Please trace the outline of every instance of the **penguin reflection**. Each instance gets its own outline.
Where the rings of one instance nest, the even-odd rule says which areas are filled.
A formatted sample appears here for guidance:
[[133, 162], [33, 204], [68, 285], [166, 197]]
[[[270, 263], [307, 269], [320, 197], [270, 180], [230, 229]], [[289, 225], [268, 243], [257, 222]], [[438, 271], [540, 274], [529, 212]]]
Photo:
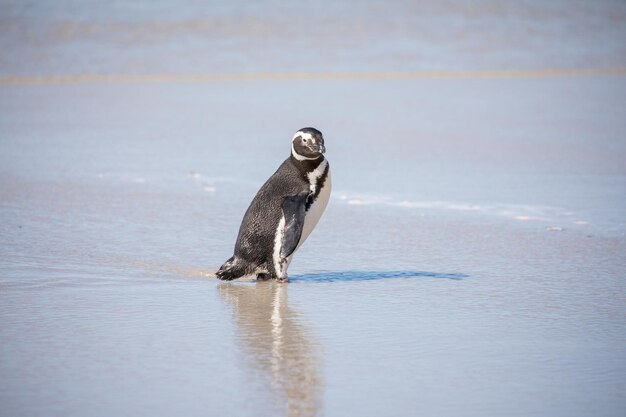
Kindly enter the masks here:
[[321, 393], [322, 389], [318, 351], [319, 346], [312, 343], [309, 332], [304, 324], [298, 320], [297, 314], [287, 306], [287, 298], [288, 286], [270, 281], [251, 284], [220, 284], [217, 289], [224, 302], [233, 308], [237, 327], [237, 340], [250, 359], [251, 366], [259, 370], [268, 377], [270, 387], [279, 405], [284, 404], [286, 416], [312, 416], [319, 415], [321, 410]]

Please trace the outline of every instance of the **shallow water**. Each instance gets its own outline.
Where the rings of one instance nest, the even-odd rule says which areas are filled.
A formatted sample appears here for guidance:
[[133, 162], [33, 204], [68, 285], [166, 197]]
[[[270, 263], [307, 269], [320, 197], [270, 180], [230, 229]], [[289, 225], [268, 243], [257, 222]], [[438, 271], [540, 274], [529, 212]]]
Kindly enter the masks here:
[[[307, 6], [312, 19], [328, 18], [326, 39], [292, 28], [301, 15], [284, 4], [280, 12], [248, 6], [238, 22], [230, 5], [139, 8], [117, 2], [72, 8], [7, 2], [0, 12], [3, 49], [16, 52], [0, 61], [0, 414], [15, 416], [64, 415], [220, 415], [229, 416], [314, 415], [622, 416], [626, 408], [626, 256], [626, 81], [621, 72], [546, 73], [541, 68], [614, 68], [624, 66], [622, 3], [495, 3], [400, 4], [395, 12], [372, 4], [353, 10], [347, 3], [333, 2], [332, 10]], [[256, 190], [288, 154], [291, 134], [307, 124], [319, 127], [325, 134], [335, 189], [325, 216], [291, 263], [289, 284], [217, 281], [211, 274], [231, 253], [241, 217]], [[455, 70], [538, 68], [539, 73], [503, 76], [484, 72], [431, 76], [420, 69]], [[278, 76], [226, 81], [187, 78], [192, 73], [270, 73]], [[409, 71], [392, 77], [353, 77], [351, 71]], [[135, 79], [82, 78], [81, 74], [129, 74], [141, 75]], [[311, 76], [292, 80], [285, 73], [312, 70]], [[315, 75], [316, 71], [344, 74], [338, 80]], [[267, 55], [256, 49], [255, 41], [267, 45]], [[145, 75], [172, 74], [157, 81]]]

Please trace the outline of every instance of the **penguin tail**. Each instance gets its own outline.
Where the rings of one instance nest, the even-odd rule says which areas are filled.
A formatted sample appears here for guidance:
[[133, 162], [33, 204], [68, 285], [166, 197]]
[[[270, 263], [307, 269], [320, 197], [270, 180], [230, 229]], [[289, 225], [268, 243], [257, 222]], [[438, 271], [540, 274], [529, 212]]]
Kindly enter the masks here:
[[239, 278], [246, 274], [246, 269], [243, 261], [233, 256], [224, 263], [219, 269], [216, 273], [217, 278], [221, 280], [231, 280]]

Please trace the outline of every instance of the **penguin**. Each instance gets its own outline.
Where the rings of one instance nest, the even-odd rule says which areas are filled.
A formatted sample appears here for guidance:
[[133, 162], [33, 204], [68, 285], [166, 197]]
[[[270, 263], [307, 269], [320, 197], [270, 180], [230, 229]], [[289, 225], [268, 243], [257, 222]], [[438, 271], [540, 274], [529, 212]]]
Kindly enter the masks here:
[[215, 274], [220, 280], [231, 280], [255, 273], [258, 280], [275, 279], [280, 282], [288, 282], [287, 271], [295, 251], [303, 244], [317, 224], [328, 203], [331, 191], [331, 180], [329, 164], [324, 155], [326, 150], [322, 133], [315, 128], [307, 127], [297, 131], [292, 139], [290, 156], [282, 163], [274, 174], [267, 180], [254, 197], [243, 217], [235, 245], [233, 256], [224, 263]]

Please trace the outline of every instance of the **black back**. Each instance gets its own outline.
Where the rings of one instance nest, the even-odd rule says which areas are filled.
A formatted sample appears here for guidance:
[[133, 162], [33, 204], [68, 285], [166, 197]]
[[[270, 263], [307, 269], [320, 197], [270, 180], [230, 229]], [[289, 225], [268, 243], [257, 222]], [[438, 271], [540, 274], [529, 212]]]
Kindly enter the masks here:
[[256, 194], [245, 214], [240, 227], [234, 251], [235, 256], [251, 264], [259, 266], [271, 261], [273, 252], [275, 233], [279, 222], [282, 216], [282, 204], [286, 198], [309, 192], [310, 187], [307, 174], [312, 171], [323, 161], [324, 157], [313, 160], [298, 161], [291, 155], [282, 163], [278, 169], [265, 183]]

